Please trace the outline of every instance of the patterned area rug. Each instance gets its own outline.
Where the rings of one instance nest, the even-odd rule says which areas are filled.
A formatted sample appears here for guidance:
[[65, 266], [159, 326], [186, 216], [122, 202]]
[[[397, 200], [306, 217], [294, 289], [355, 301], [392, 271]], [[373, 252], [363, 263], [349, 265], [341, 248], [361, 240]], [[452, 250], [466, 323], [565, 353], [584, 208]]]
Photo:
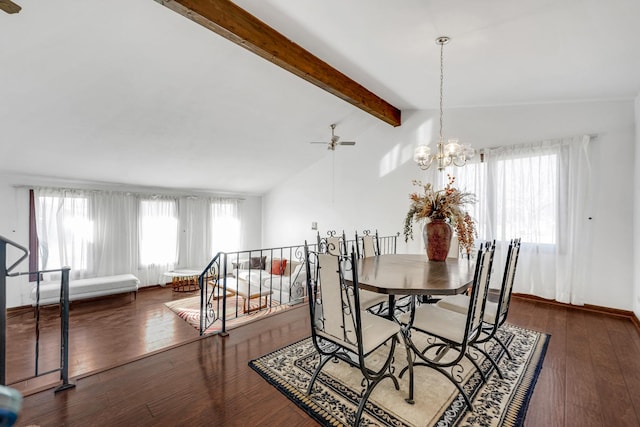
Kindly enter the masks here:
[[[403, 400], [408, 396], [408, 373], [400, 379], [400, 390], [395, 390], [391, 380], [384, 380], [374, 389], [364, 411], [361, 426], [521, 426], [546, 352], [549, 336], [545, 334], [505, 324], [499, 334], [506, 343], [514, 359], [508, 358], [500, 346], [488, 346], [484, 349], [499, 359], [498, 363], [505, 377], [501, 380], [492, 365], [480, 356], [482, 370], [488, 377], [487, 384], [483, 383], [480, 374], [467, 362], [462, 365], [463, 388], [472, 398], [474, 412], [467, 411], [461, 394], [443, 375], [427, 367], [415, 367], [415, 405], [410, 405]], [[363, 378], [359, 370], [348, 366], [345, 362], [328, 363], [318, 377], [310, 396], [306, 396], [306, 388], [319, 359], [310, 337], [249, 362], [250, 366], [270, 383], [324, 426], [353, 425]], [[403, 345], [397, 345], [394, 364], [397, 374], [406, 364], [406, 351]]]
[[[286, 304], [281, 304], [275, 299], [269, 301], [269, 306], [261, 309], [259, 299], [250, 299], [249, 314], [244, 313], [244, 298], [237, 296], [227, 298], [226, 330], [232, 329], [242, 325], [286, 310], [293, 306]], [[199, 330], [200, 326], [200, 295], [164, 303], [168, 308], [192, 326]], [[217, 319], [210, 327], [206, 329], [205, 334], [213, 334], [221, 332], [222, 328], [222, 321]]]

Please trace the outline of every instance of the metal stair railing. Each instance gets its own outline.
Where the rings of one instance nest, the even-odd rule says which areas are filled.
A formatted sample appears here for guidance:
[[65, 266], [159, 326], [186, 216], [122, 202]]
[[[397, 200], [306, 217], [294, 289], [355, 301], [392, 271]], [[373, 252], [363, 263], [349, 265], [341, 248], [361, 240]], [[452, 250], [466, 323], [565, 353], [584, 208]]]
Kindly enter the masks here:
[[200, 292], [200, 321], [199, 332], [202, 337], [208, 327], [218, 320], [222, 321], [221, 331], [220, 335], [226, 336], [226, 281], [225, 279], [227, 274], [226, 267], [226, 253], [219, 252], [213, 258], [207, 266], [199, 276], [198, 281]]
[[[235, 262], [236, 264], [242, 260], [247, 261], [253, 257], [275, 259], [285, 258], [299, 262], [303, 262], [303, 245], [299, 245], [232, 252], [220, 252], [216, 254], [198, 278], [199, 287], [201, 294], [200, 317], [200, 335], [204, 335], [206, 330], [218, 320], [221, 324], [219, 335], [224, 336], [229, 335], [226, 329], [227, 317], [227, 308], [235, 308], [227, 306], [228, 299], [227, 284], [228, 275], [234, 271], [228, 271], [229, 262]], [[253, 280], [253, 284], [259, 292], [270, 291], [279, 299], [282, 295], [282, 281], [279, 290], [274, 290], [272, 282], [268, 287], [263, 287], [262, 281], [258, 279], [257, 283]], [[270, 308], [270, 304], [249, 310], [253, 313]], [[259, 273], [268, 274], [261, 268], [253, 270]], [[248, 278], [248, 287], [252, 286], [252, 279]], [[298, 278], [290, 275], [289, 280]], [[236, 266], [234, 277], [238, 275]], [[239, 301], [235, 297], [236, 305]], [[239, 315], [246, 315], [246, 312]], [[238, 307], [235, 307], [237, 313]]]
[[[62, 384], [55, 389], [56, 392], [76, 387], [69, 382], [69, 277], [70, 267], [65, 267], [58, 269], [12, 273], [12, 270], [28, 257], [29, 253], [28, 249], [0, 235], [0, 385], [6, 385], [6, 352], [7, 318], [6, 296], [7, 292], [7, 277], [15, 277], [25, 275], [35, 275], [37, 279], [36, 302], [35, 310], [36, 315], [35, 371], [33, 376], [19, 379], [13, 382], [17, 383], [59, 371]], [[39, 338], [39, 322], [40, 318], [39, 309], [40, 279], [41, 273], [61, 272], [60, 309], [61, 326], [60, 347], [60, 364], [58, 368], [43, 372], [39, 372], [40, 343]], [[22, 256], [7, 269], [7, 249], [8, 245], [23, 252]]]
[[[217, 321], [221, 322], [219, 335], [224, 336], [229, 335], [226, 329], [227, 315], [227, 278], [230, 273], [237, 277], [238, 267], [228, 272], [228, 262], [238, 265], [242, 261], [247, 261], [254, 257], [262, 258], [267, 256], [269, 259], [284, 258], [302, 263], [304, 262], [304, 245], [296, 245], [272, 248], [266, 248], [233, 252], [220, 252], [216, 254], [198, 277], [198, 281], [200, 293], [200, 318], [199, 331], [200, 335], [204, 335], [209, 327]], [[400, 232], [394, 235], [377, 237], [378, 243], [378, 249], [381, 254], [396, 253], [397, 242]], [[268, 274], [261, 268], [255, 268], [259, 280], [254, 285], [261, 291], [274, 291], [272, 281], [269, 286], [263, 288], [261, 273]], [[318, 244], [308, 245], [314, 252], [326, 247], [326, 238], [323, 242], [318, 233]], [[345, 240], [349, 247], [358, 243], [356, 240]], [[279, 294], [275, 293], [276, 297], [282, 297], [282, 281], [279, 287]], [[249, 275], [248, 286], [252, 285], [251, 275]], [[298, 277], [289, 276], [289, 283]], [[267, 306], [258, 308], [254, 311], [270, 308]], [[329, 232], [330, 237], [336, 232]], [[293, 295], [289, 294], [290, 300]]]

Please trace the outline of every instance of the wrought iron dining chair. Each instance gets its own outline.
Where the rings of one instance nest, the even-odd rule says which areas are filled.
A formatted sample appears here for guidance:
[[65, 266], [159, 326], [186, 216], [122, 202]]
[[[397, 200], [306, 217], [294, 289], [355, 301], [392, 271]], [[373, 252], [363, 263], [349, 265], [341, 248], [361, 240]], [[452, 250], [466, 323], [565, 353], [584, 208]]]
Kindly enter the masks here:
[[358, 236], [357, 230], [355, 236], [357, 254], [358, 258], [369, 257], [376, 256], [380, 254], [379, 240], [377, 229], [374, 235], [371, 234], [370, 230], [364, 230], [362, 236]]
[[[439, 307], [435, 304], [422, 304], [417, 306], [413, 297], [411, 311], [400, 315], [399, 320], [403, 325], [403, 332], [413, 355], [412, 360], [400, 373], [400, 378], [408, 369], [410, 377], [409, 396], [408, 401], [412, 404], [414, 395], [414, 377], [413, 370], [415, 366], [424, 366], [431, 367], [445, 376], [453, 383], [462, 395], [469, 409], [473, 410], [470, 398], [464, 391], [461, 384], [464, 368], [461, 363], [465, 355], [486, 382], [486, 377], [475, 357], [469, 354], [469, 349], [481, 332], [484, 311], [495, 247], [495, 243], [486, 243], [478, 252], [470, 300], [470, 307], [466, 315]], [[427, 338], [426, 348], [418, 348], [416, 342], [417, 334], [425, 334]], [[446, 355], [453, 351], [452, 357]]]
[[[511, 240], [508, 247], [502, 281], [497, 302], [487, 300], [484, 315], [482, 333], [475, 342], [477, 344], [483, 344], [493, 339], [496, 342], [503, 348], [510, 360], [512, 356], [504, 342], [496, 335], [500, 327], [506, 322], [512, 293], [515, 275], [520, 248], [521, 238]], [[455, 311], [462, 314], [466, 314], [469, 308], [470, 298], [466, 295], [454, 295], [445, 297], [436, 304], [443, 308]]]
[[[314, 383], [323, 367], [331, 360], [344, 362], [359, 369], [363, 376], [363, 388], [353, 424], [359, 425], [365, 405], [375, 387], [383, 380], [388, 378], [392, 380], [397, 391], [399, 384], [392, 365], [397, 342], [401, 336], [400, 324], [360, 309], [356, 253], [352, 251], [351, 256], [339, 256], [310, 252], [305, 243], [305, 253], [312, 339], [320, 359], [307, 388], [307, 394], [311, 396]], [[344, 275], [345, 269], [351, 269], [351, 281], [346, 281]], [[378, 362], [373, 366], [370, 360], [374, 352]]]
[[343, 255], [343, 256], [348, 254], [347, 248], [346, 237], [343, 230], [342, 235], [338, 235], [335, 230], [329, 230], [326, 237], [321, 237], [318, 231], [317, 238], [317, 247], [319, 253], [328, 253], [334, 255]]
[[[357, 230], [355, 234], [355, 247], [357, 258], [363, 258], [376, 256], [380, 254], [378, 239], [378, 233], [376, 229], [375, 235], [371, 235], [369, 230], [364, 230], [362, 236], [358, 236]], [[374, 314], [381, 315], [385, 315], [385, 305], [388, 301], [388, 296], [386, 295], [373, 292], [362, 289], [360, 292], [360, 300], [361, 308], [368, 310]]]

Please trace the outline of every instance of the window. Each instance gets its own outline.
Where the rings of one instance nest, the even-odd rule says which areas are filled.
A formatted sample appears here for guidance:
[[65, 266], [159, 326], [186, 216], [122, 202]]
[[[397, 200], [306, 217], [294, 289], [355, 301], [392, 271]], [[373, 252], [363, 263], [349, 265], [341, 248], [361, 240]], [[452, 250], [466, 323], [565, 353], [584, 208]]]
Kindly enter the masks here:
[[139, 207], [140, 235], [140, 262], [142, 266], [169, 264], [175, 263], [177, 259], [178, 235], [178, 222], [176, 204], [175, 200], [141, 200]]
[[41, 196], [36, 199], [36, 209], [38, 213], [36, 219], [36, 225], [39, 237], [40, 263], [39, 270], [58, 269], [64, 266], [69, 266], [76, 272], [81, 272], [89, 269], [89, 262], [94, 236], [93, 222], [90, 217], [88, 198], [80, 196]]
[[[30, 238], [37, 246], [38, 260], [34, 257], [32, 261], [38, 270], [60, 269], [63, 265], [71, 267], [71, 279], [95, 277], [132, 272], [140, 278], [143, 285], [157, 283], [163, 272], [181, 266], [190, 267], [205, 266], [211, 259], [212, 245], [216, 251], [236, 251], [240, 249], [241, 219], [238, 200], [150, 195], [125, 192], [50, 188], [33, 188], [33, 225]], [[46, 274], [42, 277], [46, 280], [54, 280], [57, 273]]]
[[557, 174], [557, 155], [543, 155], [539, 156], [498, 161], [495, 166], [498, 179], [498, 185], [495, 197], [496, 201], [495, 220], [497, 225], [495, 235], [498, 240], [507, 241], [516, 236], [520, 236], [523, 242], [527, 242], [543, 244], [556, 244], [557, 216], [558, 209]]
[[557, 232], [559, 225], [558, 214], [559, 210], [558, 155], [544, 151], [535, 154], [530, 151], [504, 153], [499, 150], [484, 163], [469, 164], [463, 168], [448, 168], [446, 172], [456, 177], [456, 187], [474, 193], [478, 198], [478, 203], [467, 207], [477, 224], [479, 240], [496, 239], [500, 241], [507, 241], [515, 237], [521, 237], [523, 242], [539, 244], [553, 245], [557, 244]]

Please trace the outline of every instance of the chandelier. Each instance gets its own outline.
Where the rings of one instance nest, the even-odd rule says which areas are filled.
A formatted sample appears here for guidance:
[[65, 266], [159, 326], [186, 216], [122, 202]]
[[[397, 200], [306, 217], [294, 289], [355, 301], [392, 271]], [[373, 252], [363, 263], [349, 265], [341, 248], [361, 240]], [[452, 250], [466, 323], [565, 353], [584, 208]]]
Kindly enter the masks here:
[[458, 139], [450, 139], [445, 143], [443, 136], [443, 85], [444, 81], [443, 70], [443, 47], [450, 41], [450, 37], [442, 36], [436, 39], [436, 44], [440, 45], [440, 111], [439, 122], [440, 126], [439, 137], [435, 153], [431, 155], [431, 148], [425, 144], [418, 145], [415, 149], [414, 154], [414, 160], [422, 170], [427, 170], [435, 161], [440, 171], [451, 165], [460, 166], [464, 166], [468, 159], [472, 158], [476, 151], [469, 144], [460, 144]]

